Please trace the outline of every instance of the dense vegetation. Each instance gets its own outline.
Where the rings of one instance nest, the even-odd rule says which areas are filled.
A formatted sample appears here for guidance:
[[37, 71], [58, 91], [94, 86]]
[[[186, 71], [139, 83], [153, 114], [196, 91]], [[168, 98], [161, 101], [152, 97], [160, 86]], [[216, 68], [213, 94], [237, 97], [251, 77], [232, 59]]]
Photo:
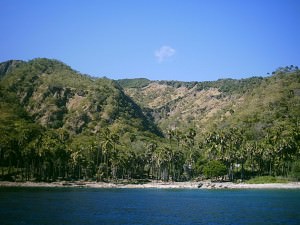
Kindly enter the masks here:
[[117, 81], [120, 85], [121, 86], [125, 88], [142, 88], [150, 84], [151, 82], [151, 81], [145, 78], [137, 78], [135, 79], [122, 79]]
[[[75, 180], [84, 179], [88, 180], [147, 179], [172, 180], [178, 181], [203, 178], [222, 179], [246, 179], [257, 176], [276, 176], [300, 178], [300, 72], [296, 66], [280, 68], [269, 77], [263, 78], [257, 77], [241, 80], [226, 79], [213, 82], [154, 82], [144, 79], [115, 81], [104, 78], [94, 78], [78, 73], [59, 61], [46, 59], [36, 59], [28, 62], [16, 61], [9, 61], [0, 64], [0, 179], [13, 180]], [[186, 96], [190, 101], [194, 99], [199, 101], [206, 95], [205, 102], [222, 103], [220, 108], [212, 114], [213, 107], [206, 106], [200, 113], [209, 115], [200, 121], [190, 116], [189, 122], [185, 119], [176, 121], [176, 116], [172, 117], [172, 105], [180, 105], [183, 101], [187, 102]], [[146, 104], [139, 106], [133, 94], [130, 98], [123, 90], [147, 88], [150, 84], [153, 92], [149, 91], [143, 97], [151, 105], [157, 96], [153, 87], [163, 85], [170, 95], [178, 97], [168, 102], [161, 100], [155, 110]], [[160, 112], [164, 107], [169, 106], [168, 113]]]
[[[195, 88], [198, 91], [211, 89], [209, 88], [215, 88], [219, 89], [222, 93], [226, 94], [239, 93], [244, 93], [247, 91], [252, 89], [258, 85], [264, 79], [261, 77], [250, 77], [252, 78], [238, 80], [229, 78], [227, 79], [220, 79], [216, 81], [193, 82], [171, 81], [158, 81], [159, 84], [163, 85], [167, 85], [176, 88], [185, 87], [189, 89]], [[123, 79], [120, 84], [125, 88], [127, 88], [138, 87], [136, 86], [125, 85], [123, 85]], [[133, 79], [127, 79], [127, 82], [133, 83], [133, 84], [139, 80]], [[144, 83], [143, 87], [144, 87], [148, 84]]]

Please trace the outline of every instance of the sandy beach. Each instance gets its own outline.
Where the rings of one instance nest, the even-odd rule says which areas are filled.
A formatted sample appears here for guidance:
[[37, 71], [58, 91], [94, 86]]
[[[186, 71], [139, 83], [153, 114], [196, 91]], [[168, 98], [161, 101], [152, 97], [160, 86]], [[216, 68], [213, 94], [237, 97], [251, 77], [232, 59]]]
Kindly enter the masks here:
[[115, 183], [95, 182], [54, 182], [50, 183], [40, 182], [14, 182], [0, 181], [0, 187], [67, 187], [100, 188], [141, 188], [164, 189], [300, 189], [300, 182], [280, 183], [256, 184], [237, 183], [227, 182], [212, 182], [208, 181], [200, 182], [167, 182], [153, 181], [148, 183], [140, 184], [119, 184]]

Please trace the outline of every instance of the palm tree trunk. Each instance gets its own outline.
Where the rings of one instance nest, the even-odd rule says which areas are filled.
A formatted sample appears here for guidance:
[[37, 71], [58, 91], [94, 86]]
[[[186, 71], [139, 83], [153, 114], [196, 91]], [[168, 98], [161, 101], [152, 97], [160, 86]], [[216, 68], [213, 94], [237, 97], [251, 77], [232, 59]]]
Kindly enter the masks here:
[[244, 178], [244, 162], [242, 162], [241, 165], [242, 165], [241, 172], [241, 179], [243, 182]]

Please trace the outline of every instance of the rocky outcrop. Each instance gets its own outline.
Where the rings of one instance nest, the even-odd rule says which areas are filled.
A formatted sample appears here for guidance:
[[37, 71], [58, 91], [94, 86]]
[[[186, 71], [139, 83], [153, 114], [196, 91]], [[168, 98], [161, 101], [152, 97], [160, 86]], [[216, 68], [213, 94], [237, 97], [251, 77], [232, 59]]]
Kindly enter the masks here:
[[1, 63], [0, 64], [0, 79], [10, 72], [17, 67], [24, 63], [24, 61], [18, 60], [11, 60]]

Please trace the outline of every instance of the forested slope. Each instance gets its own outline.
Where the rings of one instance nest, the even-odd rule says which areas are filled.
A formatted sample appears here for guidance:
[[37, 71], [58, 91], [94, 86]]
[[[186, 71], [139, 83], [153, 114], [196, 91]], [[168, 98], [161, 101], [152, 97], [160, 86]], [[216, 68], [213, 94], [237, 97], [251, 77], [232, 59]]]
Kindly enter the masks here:
[[239, 80], [229, 79], [223, 79], [211, 82], [153, 81], [147, 85], [133, 87], [127, 84], [124, 88], [125, 92], [141, 105], [145, 112], [152, 115], [167, 137], [174, 140], [177, 144], [186, 143], [186, 134], [192, 129], [195, 133], [195, 140], [199, 153], [198, 163], [193, 159], [189, 159], [202, 174], [207, 161], [215, 160], [220, 161], [227, 166], [227, 174], [233, 177], [235, 171], [239, 171], [240, 177], [244, 178], [246, 173], [254, 175], [291, 175], [290, 171], [300, 167], [294, 162], [299, 160], [300, 120], [300, 72], [297, 66], [281, 67], [275, 71], [268, 77], [254, 77]]
[[[1, 119], [0, 124], [1, 140], [0, 144], [2, 168], [7, 167], [10, 172], [13, 167], [22, 167], [23, 176], [44, 178], [55, 177], [64, 177], [67, 170], [73, 167], [72, 176], [81, 177], [81, 167], [82, 163], [90, 168], [88, 173], [94, 174], [104, 156], [100, 159], [99, 149], [102, 142], [107, 141], [106, 145], [112, 145], [124, 140], [124, 145], [130, 143], [131, 138], [142, 139], [153, 139], [161, 137], [161, 132], [152, 121], [146, 118], [137, 104], [130, 99], [113, 80], [96, 78], [81, 74], [73, 70], [68, 66], [56, 60], [42, 59], [36, 59], [28, 62], [14, 61], [5, 62], [0, 65], [1, 78], [1, 93], [0, 107]], [[105, 162], [111, 165], [110, 161]]]
[[106, 78], [95, 78], [75, 71], [60, 61], [40, 58], [26, 62], [12, 60], [0, 64], [0, 179], [21, 180], [47, 180], [68, 179], [109, 180], [139, 178], [183, 181], [200, 177], [215, 178], [225, 176], [231, 180], [248, 178], [261, 175], [281, 176], [299, 178], [300, 166], [299, 160], [300, 148], [300, 72], [297, 67], [292, 66], [278, 69], [269, 77], [254, 77], [240, 80], [226, 79], [210, 82], [152, 81], [143, 78], [114, 81]]

